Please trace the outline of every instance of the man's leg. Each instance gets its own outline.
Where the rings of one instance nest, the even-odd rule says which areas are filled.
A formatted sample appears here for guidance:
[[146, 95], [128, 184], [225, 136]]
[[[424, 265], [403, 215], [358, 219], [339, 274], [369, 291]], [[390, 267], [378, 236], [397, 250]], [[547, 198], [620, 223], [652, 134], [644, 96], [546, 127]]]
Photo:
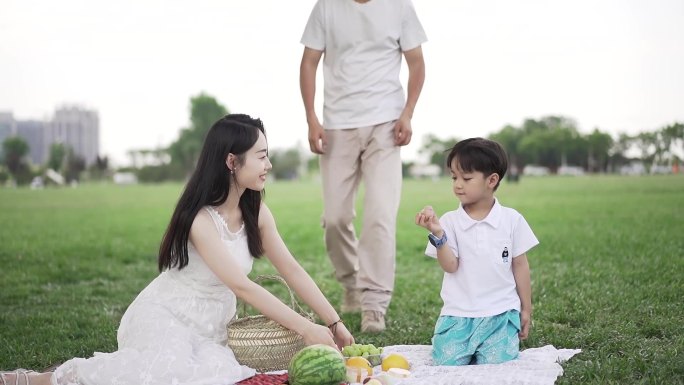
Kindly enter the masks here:
[[400, 148], [395, 145], [393, 133], [394, 121], [368, 128], [360, 129], [361, 136], [367, 139], [367, 144], [361, 156], [361, 166], [365, 192], [363, 224], [358, 246], [359, 268], [358, 287], [362, 289], [362, 331], [379, 332], [385, 329], [384, 316], [389, 305], [394, 285], [396, 250], [396, 218], [400, 202], [402, 178]]
[[358, 243], [353, 224], [355, 216], [355, 199], [360, 179], [359, 156], [360, 149], [357, 128], [346, 130], [326, 130], [327, 142], [327, 151], [320, 158], [320, 166], [322, 179], [324, 210], [322, 221], [327, 252], [335, 271], [336, 278], [342, 285], [345, 291], [343, 303], [340, 310], [343, 312], [360, 311], [359, 297], [360, 293], [357, 286], [358, 257], [357, 252]]

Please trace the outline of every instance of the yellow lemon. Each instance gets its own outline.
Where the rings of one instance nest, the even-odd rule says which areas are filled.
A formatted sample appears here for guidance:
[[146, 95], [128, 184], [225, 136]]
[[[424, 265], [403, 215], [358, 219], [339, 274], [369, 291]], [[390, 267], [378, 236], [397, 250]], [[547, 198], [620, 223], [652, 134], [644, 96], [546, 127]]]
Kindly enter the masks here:
[[389, 353], [382, 361], [382, 370], [387, 371], [391, 368], [397, 368], [404, 369], [408, 370], [410, 365], [407, 359], [402, 355], [398, 353]]
[[346, 362], [346, 366], [354, 367], [356, 368], [365, 369], [370, 377], [370, 375], [372, 375], [373, 370], [371, 365], [369, 361], [365, 358], [364, 357], [356, 356], [357, 357], [352, 357], [348, 358]]

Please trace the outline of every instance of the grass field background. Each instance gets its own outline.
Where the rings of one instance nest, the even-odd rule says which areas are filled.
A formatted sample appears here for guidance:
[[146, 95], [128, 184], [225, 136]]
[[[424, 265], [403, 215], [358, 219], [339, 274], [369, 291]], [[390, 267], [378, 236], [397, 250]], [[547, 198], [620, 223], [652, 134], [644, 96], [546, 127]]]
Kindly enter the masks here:
[[[542, 243], [529, 254], [533, 284], [534, 326], [523, 348], [552, 344], [558, 348], [580, 348], [584, 351], [563, 365], [565, 372], [557, 384], [682, 384], [684, 380], [684, 176], [648, 176], [640, 177], [588, 176], [571, 178], [556, 177], [524, 178], [520, 184], [502, 184], [497, 195], [502, 204], [518, 209], [524, 215]], [[182, 187], [178, 184], [130, 186], [84, 185], [77, 188], [34, 190], [0, 188], [0, 370], [22, 367], [39, 369], [76, 357], [89, 357], [94, 352], [116, 350], [116, 329], [122, 313], [140, 290], [157, 275], [155, 253]], [[435, 182], [405, 180], [398, 220], [396, 289], [388, 314], [388, 330], [379, 336], [361, 334], [359, 315], [343, 315], [358, 341], [379, 346], [399, 344], [429, 344], [433, 326], [441, 306], [439, 294], [442, 273], [435, 261], [422, 255], [426, 242], [426, 232], [412, 223], [414, 215], [424, 204], [432, 204], [439, 214], [458, 206], [446, 178]], [[325, 254], [320, 223], [322, 204], [318, 182], [269, 183], [265, 200], [275, 214], [280, 232], [291, 250], [336, 307], [342, 295]], [[253, 275], [274, 272], [265, 259], [256, 262]], [[269, 289], [285, 298], [284, 288], [268, 284]]]

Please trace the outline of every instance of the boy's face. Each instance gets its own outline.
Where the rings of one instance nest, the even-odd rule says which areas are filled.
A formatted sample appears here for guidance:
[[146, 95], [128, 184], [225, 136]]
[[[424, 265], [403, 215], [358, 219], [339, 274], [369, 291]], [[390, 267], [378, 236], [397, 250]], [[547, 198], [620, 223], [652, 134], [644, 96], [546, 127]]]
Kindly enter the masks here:
[[482, 172], [476, 171], [465, 172], [458, 166], [456, 158], [452, 163], [450, 169], [453, 182], [453, 191], [462, 205], [473, 204], [486, 199], [490, 199], [493, 195], [495, 186], [499, 179], [498, 174], [484, 175]]

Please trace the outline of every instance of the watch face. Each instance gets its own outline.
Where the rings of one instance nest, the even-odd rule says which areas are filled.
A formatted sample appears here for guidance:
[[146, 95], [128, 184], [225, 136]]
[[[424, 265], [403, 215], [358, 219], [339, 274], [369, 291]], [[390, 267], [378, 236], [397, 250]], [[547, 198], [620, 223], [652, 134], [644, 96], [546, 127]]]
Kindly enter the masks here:
[[444, 240], [436, 237], [434, 234], [430, 233], [429, 232], [428, 237], [429, 241], [433, 246], [438, 247], [442, 245], [444, 243], [445, 239]]

